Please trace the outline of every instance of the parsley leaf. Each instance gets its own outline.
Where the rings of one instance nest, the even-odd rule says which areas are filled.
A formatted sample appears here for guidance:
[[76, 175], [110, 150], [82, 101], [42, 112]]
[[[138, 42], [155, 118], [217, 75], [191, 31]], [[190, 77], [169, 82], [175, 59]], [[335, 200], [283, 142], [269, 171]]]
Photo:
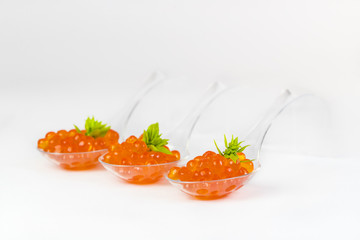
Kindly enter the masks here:
[[[88, 117], [85, 123], [85, 131], [86, 129], [85, 135], [87, 136], [91, 136], [95, 138], [100, 137], [104, 137], [108, 131], [112, 127], [108, 126], [105, 126], [108, 124], [102, 124], [102, 122], [100, 121], [95, 120], [94, 117], [90, 118]], [[81, 130], [75, 124], [74, 126], [75, 128], [78, 133], [81, 133]]]
[[168, 143], [168, 139], [162, 139], [161, 136], [162, 134], [159, 133], [159, 125], [158, 123], [154, 123], [149, 126], [147, 130], [144, 130], [143, 136], [143, 140], [150, 149], [152, 151], [161, 152], [167, 154], [173, 154], [165, 147]]
[[239, 142], [237, 137], [234, 139], [233, 135], [231, 141], [228, 143], [226, 136], [224, 134], [224, 140], [226, 149], [222, 152], [217, 145], [217, 144], [214, 139], [214, 141], [215, 145], [220, 155], [225, 156], [223, 157], [233, 160], [236, 164], [236, 162], [239, 158], [240, 157], [236, 154], [245, 150], [249, 145], [247, 145], [243, 147], [241, 147], [241, 144], [245, 141]]

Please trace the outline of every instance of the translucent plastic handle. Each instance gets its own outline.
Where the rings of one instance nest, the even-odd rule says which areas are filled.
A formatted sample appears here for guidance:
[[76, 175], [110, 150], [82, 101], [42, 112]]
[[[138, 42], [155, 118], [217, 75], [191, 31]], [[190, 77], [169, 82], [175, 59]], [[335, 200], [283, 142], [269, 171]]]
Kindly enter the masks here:
[[[113, 129], [117, 130], [120, 134], [121, 136], [125, 136], [128, 123], [132, 116], [135, 110], [139, 104], [143, 99], [153, 88], [159, 84], [165, 79], [165, 75], [163, 73], [159, 72], [152, 72], [147, 78], [136, 94], [129, 99], [124, 107], [120, 112], [115, 115], [114, 120], [112, 123]], [[121, 116], [120, 118], [118, 117]]]
[[285, 90], [285, 92], [281, 94], [267, 112], [260, 122], [258, 122], [245, 138], [245, 141], [252, 146], [253, 151], [256, 151], [255, 155], [258, 156], [255, 158], [259, 160], [261, 148], [267, 133], [270, 128], [272, 123], [276, 117], [280, 115], [283, 111], [286, 108], [292, 103], [298, 100], [303, 97], [310, 96], [310, 94], [302, 94], [298, 96], [294, 97], [292, 93], [288, 90]]
[[201, 99], [193, 108], [179, 125], [175, 128], [168, 134], [170, 141], [170, 147], [175, 144], [175, 148], [182, 153], [183, 159], [189, 156], [188, 143], [194, 128], [197, 122], [201, 115], [204, 111], [221, 93], [225, 91], [226, 86], [220, 82], [214, 82], [209, 88], [201, 98]]

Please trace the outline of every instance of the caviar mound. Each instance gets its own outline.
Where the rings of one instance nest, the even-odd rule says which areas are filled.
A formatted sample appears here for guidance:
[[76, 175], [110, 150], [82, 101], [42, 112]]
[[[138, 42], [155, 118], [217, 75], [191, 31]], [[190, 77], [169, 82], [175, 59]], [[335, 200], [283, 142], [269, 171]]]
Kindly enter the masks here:
[[200, 199], [214, 199], [222, 197], [242, 187], [250, 178], [254, 170], [254, 166], [252, 161], [246, 158], [245, 154], [242, 152], [236, 153], [237, 157], [236, 161], [211, 151], [207, 151], [203, 155], [195, 157], [195, 158], [187, 162], [186, 166], [171, 168], [167, 176], [170, 183], [174, 185], [184, 192]]
[[84, 129], [80, 134], [77, 130], [73, 129], [69, 131], [64, 130], [60, 130], [56, 132], [48, 132], [44, 138], [38, 140], [38, 148], [45, 152], [56, 153], [72, 153], [87, 152], [106, 149], [111, 149], [117, 145], [119, 138], [119, 134], [115, 131], [110, 129], [106, 133], [104, 137], [98, 137], [86, 136]]
[[200, 156], [198, 156], [191, 160], [187, 162], [186, 166], [180, 167], [176, 167], [172, 168], [168, 174], [168, 177], [173, 180], [188, 181], [207, 181], [224, 179], [236, 177], [240, 176], [245, 175], [252, 172], [254, 168], [253, 164], [251, 160], [247, 159], [244, 153], [240, 153], [237, 161], [235, 163], [232, 159], [228, 159], [221, 155], [211, 151], [209, 151]]
[[60, 130], [56, 132], [48, 132], [44, 138], [38, 140], [37, 146], [40, 152], [47, 158], [61, 167], [67, 169], [86, 169], [94, 166], [98, 163], [97, 158], [113, 148], [118, 144], [119, 134], [108, 126], [100, 121], [95, 120], [93, 116], [92, 118], [87, 118], [85, 125], [85, 130], [80, 130], [76, 125], [74, 129], [68, 131], [64, 130]]
[[173, 167], [175, 166], [180, 159], [180, 154], [177, 150], [170, 151], [167, 146], [163, 145], [171, 154], [151, 150], [143, 139], [143, 134], [138, 138], [132, 135], [122, 143], [117, 145], [107, 153], [100, 157], [99, 160], [107, 170], [108, 170], [118, 177], [128, 182], [138, 184], [145, 184], [157, 182], [167, 172]]
[[138, 139], [136, 136], [130, 136], [126, 141], [120, 144], [115, 145], [104, 157], [103, 161], [110, 164], [121, 165], [155, 165], [163, 163], [167, 163], [176, 161], [180, 159], [180, 155], [177, 150], [171, 151], [171, 154], [167, 154], [162, 152], [151, 151], [150, 149], [143, 140], [141, 135]]

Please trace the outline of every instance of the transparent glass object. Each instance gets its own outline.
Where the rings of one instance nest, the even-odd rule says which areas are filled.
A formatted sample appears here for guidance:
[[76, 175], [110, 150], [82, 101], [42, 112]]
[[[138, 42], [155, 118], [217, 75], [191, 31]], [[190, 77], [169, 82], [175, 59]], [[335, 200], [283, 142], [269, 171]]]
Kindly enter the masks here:
[[173, 129], [170, 133], [165, 135], [169, 140], [171, 144], [168, 145], [171, 150], [176, 150], [180, 152], [181, 156], [180, 160], [168, 163], [149, 165], [122, 165], [110, 164], [103, 161], [104, 155], [99, 158], [99, 162], [110, 172], [117, 177], [130, 183], [143, 184], [154, 183], [161, 179], [170, 169], [178, 164], [182, 161], [186, 161], [189, 154], [188, 147], [188, 141], [197, 122], [204, 109], [227, 88], [221, 83], [215, 81], [206, 92], [200, 99], [201, 99], [191, 110], [181, 123]]
[[251, 173], [236, 177], [225, 179], [206, 181], [187, 181], [173, 180], [165, 176], [168, 181], [174, 186], [178, 188], [182, 191], [190, 195], [200, 199], [214, 199], [223, 197], [237, 190], [245, 185], [261, 167], [260, 155], [263, 142], [270, 127], [275, 118], [287, 107], [292, 103], [306, 96], [310, 96], [308, 94], [304, 94], [295, 97], [289, 90], [285, 90], [277, 99], [264, 116], [249, 132], [244, 139], [247, 146], [250, 145], [246, 150], [247, 159], [253, 159], [254, 169]]
[[[101, 155], [105, 154], [109, 150], [105, 149], [99, 150], [86, 152], [66, 153], [56, 153], [46, 152], [40, 149], [38, 149], [44, 156], [52, 162], [64, 169], [80, 170], [85, 169], [91, 168], [100, 163], [98, 160]], [[115, 127], [113, 124], [112, 128], [118, 131], [121, 137], [123, 131], [125, 131], [127, 125], [133, 113], [139, 104], [143, 99], [151, 90], [165, 79], [164, 75], [159, 72], [153, 72], [145, 81], [143, 85], [139, 89], [137, 93], [129, 100], [125, 106], [123, 111], [119, 113], [115, 115], [116, 119], [120, 119], [120, 121], [115, 121]]]
[[102, 155], [104, 154], [109, 150], [105, 149], [94, 151], [85, 152], [69, 153], [56, 153], [46, 152], [40, 149], [38, 149], [46, 158], [60, 167], [66, 169], [78, 170], [91, 168], [98, 164], [98, 158]]

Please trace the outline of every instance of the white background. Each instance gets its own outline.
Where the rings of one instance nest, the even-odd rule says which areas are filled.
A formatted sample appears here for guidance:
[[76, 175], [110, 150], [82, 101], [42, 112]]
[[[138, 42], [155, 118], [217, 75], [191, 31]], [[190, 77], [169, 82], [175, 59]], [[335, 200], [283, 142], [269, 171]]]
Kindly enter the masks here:
[[[0, 146], [2, 154], [0, 162], [0, 239], [195, 239], [337, 239], [342, 238], [359, 239], [360, 207], [359, 152], [358, 141], [360, 114], [358, 108], [360, 84], [360, 2], [347, 0], [337, 1], [314, 0], [304, 1], [164, 1], [12, 1], [0, 0]], [[101, 119], [114, 119], [114, 115], [141, 84], [144, 78], [155, 69], [168, 73], [170, 80], [149, 97], [138, 113], [145, 120], [156, 118], [158, 112], [166, 113], [160, 121], [165, 129], [182, 117], [213, 81], [220, 80], [231, 86], [238, 86], [228, 97], [245, 105], [254, 104], [254, 111], [241, 111], [238, 105], [232, 106], [221, 100], [223, 108], [210, 107], [201, 119], [190, 142], [193, 155], [200, 154], [204, 149], [212, 148], [212, 138], [221, 139], [216, 130], [210, 139], [208, 130], [224, 122], [246, 126], [256, 117], [282, 89], [287, 88], [313, 93], [317, 98], [288, 110], [279, 118], [270, 131], [263, 150], [263, 168], [248, 185], [224, 199], [213, 201], [200, 201], [192, 199], [164, 182], [148, 186], [130, 185], [117, 180], [100, 167], [87, 171], [64, 171], [46, 161], [36, 150], [36, 141], [50, 130], [70, 129], [73, 123], [80, 124], [89, 114]], [[251, 98], [245, 98], [244, 91], [251, 93]], [[132, 121], [134, 129], [140, 126], [138, 122]], [[222, 124], [225, 132], [230, 129]]]

